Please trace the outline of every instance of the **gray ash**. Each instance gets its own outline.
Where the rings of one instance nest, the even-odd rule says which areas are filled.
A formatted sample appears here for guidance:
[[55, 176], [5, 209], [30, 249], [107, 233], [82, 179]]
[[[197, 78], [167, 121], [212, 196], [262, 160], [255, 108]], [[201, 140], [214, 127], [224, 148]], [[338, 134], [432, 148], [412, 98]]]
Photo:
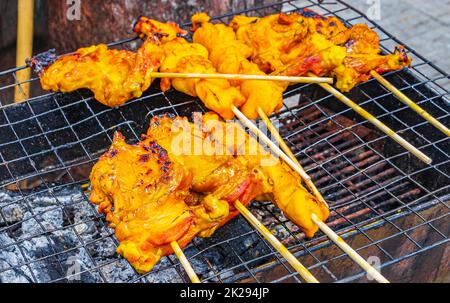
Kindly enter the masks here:
[[111, 230], [105, 227], [93, 206], [89, 204], [80, 189], [72, 187], [66, 187], [60, 190], [51, 192], [47, 191], [24, 198], [16, 193], [0, 192], [0, 208], [4, 221], [0, 226], [0, 282], [67, 282], [66, 276], [71, 275], [71, 269], [78, 267], [81, 273], [79, 277], [70, 280], [84, 282], [98, 282], [103, 281], [100, 273], [93, 269], [97, 267], [96, 258], [91, 258], [93, 254], [105, 256], [103, 262], [107, 261], [107, 257], [112, 258], [118, 258], [114, 248], [109, 245], [93, 245], [100, 239], [111, 236]]

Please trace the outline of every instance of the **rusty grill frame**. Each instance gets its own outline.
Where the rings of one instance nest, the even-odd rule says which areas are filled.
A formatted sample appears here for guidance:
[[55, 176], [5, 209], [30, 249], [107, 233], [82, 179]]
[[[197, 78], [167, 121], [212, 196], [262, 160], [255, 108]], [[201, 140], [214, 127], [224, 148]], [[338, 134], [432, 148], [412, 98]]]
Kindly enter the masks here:
[[[370, 123], [352, 116], [351, 109], [335, 106], [336, 100], [315, 85], [299, 85], [292, 87], [285, 93], [286, 101], [281, 112], [271, 117], [279, 120], [281, 133], [314, 181], [319, 181], [322, 176], [328, 177], [327, 186], [317, 186], [328, 201], [336, 189], [349, 193], [343, 203], [330, 203], [333, 213], [330, 223], [341, 236], [350, 239], [359, 234], [368, 242], [356, 248], [361, 253], [374, 246], [383, 254], [382, 268], [389, 266], [449, 242], [448, 232], [433, 225], [437, 222], [448, 219], [450, 212], [446, 199], [450, 198], [449, 153], [449, 137], [441, 136], [424, 120], [410, 118], [406, 123], [401, 116], [410, 113], [408, 107], [396, 101], [395, 97], [372, 80], [353, 89], [351, 95], [361, 106], [368, 107], [375, 116], [406, 136], [421, 150], [439, 155], [438, 160], [429, 166], [419, 163], [403, 168], [400, 163], [403, 158], [409, 159], [410, 155], [385, 135], [372, 131], [374, 136], [368, 141], [359, 134], [359, 129], [370, 129]], [[80, 273], [97, 273], [100, 281], [109, 282], [102, 270], [111, 265], [130, 266], [118, 256], [98, 265], [88, 246], [109, 241], [118, 244], [112, 230], [108, 229], [102, 216], [98, 215], [94, 206], [90, 205], [93, 216], [85, 221], [69, 222], [61, 228], [52, 229], [42, 221], [44, 213], [56, 209], [66, 212], [66, 203], [60, 201], [59, 191], [69, 187], [78, 188], [87, 180], [76, 175], [75, 169], [93, 164], [104, 150], [91, 150], [88, 142], [99, 137], [110, 141], [103, 146], [108, 148], [114, 130], [123, 130], [132, 141], [136, 141], [151, 116], [167, 112], [185, 116], [192, 110], [205, 110], [197, 99], [172, 91], [162, 93], [154, 86], [142, 97], [129, 102], [118, 109], [109, 109], [97, 103], [90, 94], [83, 90], [69, 94], [45, 93], [39, 90], [38, 78], [29, 79], [37, 96], [17, 105], [3, 105], [0, 98], [0, 112], [3, 118], [0, 128], [10, 129], [15, 139], [7, 142], [0, 141], [1, 168], [11, 177], [0, 181], [0, 194], [13, 187], [18, 191], [17, 198], [32, 215], [22, 221], [8, 224], [4, 212], [7, 205], [0, 208], [0, 233], [7, 232], [27, 220], [36, 220], [42, 230], [42, 234], [16, 239], [11, 243], [0, 243], [0, 251], [17, 247], [24, 262], [8, 267], [0, 267], [0, 276], [8, 271], [21, 270], [27, 272], [30, 282], [41, 282], [31, 264], [52, 258], [62, 276], [44, 282], [67, 282], [70, 276], [64, 275], [67, 270], [66, 255], [77, 250], [86, 250], [92, 265]], [[207, 240], [195, 238], [185, 251], [203, 282], [253, 281], [264, 282], [301, 281], [297, 273], [242, 219], [236, 219], [231, 230], [236, 233], [222, 238], [216, 235]], [[364, 274], [358, 266], [348, 276], [339, 277], [329, 268], [332, 262], [347, 258], [341, 251], [323, 260], [317, 251], [334, 245], [320, 232], [314, 239], [307, 240], [275, 209], [268, 203], [252, 204], [251, 209], [270, 225], [285, 232], [283, 239], [288, 248], [314, 273], [321, 272], [332, 282], [353, 281], [363, 278]], [[408, 47], [408, 54], [413, 57], [413, 66], [407, 71], [389, 72], [386, 77], [398, 85], [401, 90], [420, 97], [417, 103], [433, 112], [440, 121], [449, 124], [450, 116], [448, 95], [449, 75]], [[367, 23], [380, 34], [383, 51], [388, 52], [394, 44], [403, 44], [359, 11], [342, 1], [322, 3], [306, 0], [299, 5], [294, 1], [284, 1], [265, 6], [228, 14], [214, 19], [224, 22], [236, 14], [264, 15], [278, 10], [281, 5], [289, 11], [307, 7], [325, 15], [335, 15], [350, 24]], [[47, 237], [61, 229], [69, 229], [74, 232], [80, 243], [61, 252], [52, 246], [53, 254], [28, 261], [21, 244], [38, 236]], [[180, 283], [189, 281], [175, 256], [166, 256], [149, 274], [129, 276], [125, 281], [136, 282], [160, 281], [158, 275], [169, 271]], [[383, 242], [403, 236], [413, 243], [414, 251], [400, 256], [393, 256], [383, 248]], [[223, 268], [218, 267], [207, 254], [221, 246], [234, 255], [235, 261]], [[103, 231], [102, 237], [86, 242], [78, 232], [77, 226], [93, 222]], [[53, 198], [54, 208], [43, 213], [33, 211], [30, 200], [44, 193]], [[424, 245], [419, 243], [409, 234], [424, 226], [438, 235], [439, 240]], [[445, 186], [432, 190], [415, 177], [423, 173], [434, 173], [447, 181]], [[0, 88], [0, 97], [23, 83], [17, 83], [15, 73], [26, 66], [0, 72], [0, 78], [10, 78], [12, 82]], [[258, 256], [248, 257], [233, 242], [252, 239], [249, 249], [259, 246], [264, 253]], [[397, 230], [383, 239], [373, 239], [369, 234], [370, 230], [386, 224]], [[370, 170], [378, 166], [388, 166], [395, 178], [391, 180], [371, 176]], [[42, 118], [57, 114], [64, 119], [62, 127], [47, 130]], [[352, 169], [343, 179], [328, 167], [338, 159]], [[58, 161], [55, 165], [40, 169], [34, 160], [45, 154], [53, 154]], [[75, 140], [54, 147], [52, 137], [69, 130]], [[30, 152], [29, 141], [38, 137], [44, 139], [49, 149]], [[408, 215], [416, 216], [421, 222], [413, 226], [398, 226], [396, 219]], [[37, 125], [36, 136], [22, 137], [16, 125]], [[386, 212], [368, 200], [387, 194], [390, 207]], [[422, 216], [421, 211], [436, 206], [443, 207], [443, 213], [430, 218]], [[73, 147], [83, 152], [83, 156], [68, 161], [62, 152]], [[357, 150], [372, 156], [376, 161], [363, 169]], [[64, 184], [48, 182], [47, 175], [58, 173], [67, 178]], [[74, 105], [87, 111], [79, 114], [85, 118], [77, 120], [67, 112]], [[40, 184], [36, 192], [21, 189], [21, 184], [32, 180]], [[122, 47], [134, 46], [136, 38], [129, 38], [108, 45]], [[15, 165], [21, 161], [30, 162], [33, 170], [19, 173]], [[348, 184], [355, 178], [369, 187], [353, 191]], [[346, 149], [337, 142], [349, 135], [355, 143]], [[346, 207], [356, 211], [363, 209], [370, 215], [345, 214], [340, 210]], [[269, 279], [260, 275], [276, 268], [284, 273]], [[5, 149], [13, 145], [22, 150], [22, 155], [5, 154]], [[80, 190], [77, 203], [86, 203], [86, 193]], [[310, 124], [305, 113], [322, 116]], [[93, 125], [95, 130], [83, 138], [79, 135]], [[319, 159], [324, 150], [335, 155], [330, 158]], [[130, 109], [140, 117], [139, 121], [129, 119]], [[397, 194], [403, 183], [410, 192]], [[110, 114], [121, 122], [102, 120]], [[395, 103], [395, 109], [389, 108], [386, 99]], [[41, 109], [42, 102], [47, 102], [53, 106]], [[25, 113], [26, 118], [18, 118], [15, 113]], [[326, 131], [326, 125], [333, 125], [334, 129]], [[422, 135], [422, 129], [434, 135]], [[198, 263], [208, 264], [206, 269]], [[328, 110], [331, 103], [334, 111]]]

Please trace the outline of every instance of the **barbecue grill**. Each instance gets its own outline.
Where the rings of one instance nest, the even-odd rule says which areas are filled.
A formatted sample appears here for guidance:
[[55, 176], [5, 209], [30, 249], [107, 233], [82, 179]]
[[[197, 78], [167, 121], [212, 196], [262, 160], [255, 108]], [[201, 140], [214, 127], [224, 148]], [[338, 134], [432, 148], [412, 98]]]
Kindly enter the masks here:
[[[147, 128], [151, 117], [165, 113], [186, 116], [205, 109], [198, 100], [173, 90], [164, 93], [154, 84], [143, 96], [115, 109], [108, 108], [94, 100], [90, 92], [82, 90], [72, 93], [48, 93], [40, 90], [37, 78], [29, 80], [33, 97], [21, 104], [4, 105], [12, 96], [17, 83], [15, 73], [26, 66], [0, 72], [0, 102], [0, 282], [190, 282], [175, 255], [164, 257], [148, 274], [140, 275], [114, 251], [118, 244], [113, 232], [88, 199], [86, 185], [91, 167], [110, 145], [114, 131], [120, 130], [130, 142], [137, 142]], [[349, 96], [433, 159], [431, 166], [420, 162], [394, 142], [318, 86], [313, 84], [292, 86], [286, 91], [283, 110], [272, 117], [282, 135], [329, 204], [332, 212], [327, 223], [367, 260], [382, 269], [383, 275], [392, 281], [448, 281], [448, 261], [450, 178], [450, 140], [398, 100], [378, 82], [371, 80], [353, 89]], [[195, 238], [184, 250], [194, 269], [203, 282], [301, 282], [299, 276], [241, 216], [218, 230], [210, 239]], [[321, 282], [369, 281], [364, 271], [321, 233], [309, 240], [270, 203], [252, 203], [250, 209]], [[411, 69], [385, 74], [386, 78], [444, 124], [450, 125], [449, 75], [408, 47], [413, 63]], [[280, 7], [287, 11], [308, 7], [325, 15], [335, 15], [350, 24], [367, 23], [380, 34], [382, 50], [387, 52], [396, 44], [403, 44], [357, 10], [342, 1], [321, 4], [309, 1], [282, 2], [216, 17], [217, 21], [228, 22], [236, 13], [260, 16], [279, 11]], [[119, 48], [135, 48], [139, 40], [128, 39], [110, 44]]]

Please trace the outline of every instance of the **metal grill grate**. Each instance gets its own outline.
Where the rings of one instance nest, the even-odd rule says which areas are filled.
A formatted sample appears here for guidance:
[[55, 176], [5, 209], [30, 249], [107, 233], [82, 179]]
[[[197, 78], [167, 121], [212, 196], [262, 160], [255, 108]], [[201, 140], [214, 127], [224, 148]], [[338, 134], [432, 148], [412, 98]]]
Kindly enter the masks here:
[[[21, 104], [5, 105], [5, 100], [10, 100], [16, 84], [15, 72], [21, 68], [0, 72], [0, 157], [0, 281], [61, 282], [77, 279], [87, 282], [185, 282], [190, 281], [174, 256], [164, 257], [149, 274], [138, 275], [126, 261], [115, 253], [118, 242], [80, 186], [86, 182], [91, 167], [111, 143], [113, 131], [120, 130], [131, 141], [136, 141], [147, 128], [150, 117], [167, 112], [185, 116], [204, 109], [198, 100], [174, 91], [161, 93], [156, 84], [140, 98], [129, 102], [117, 109], [108, 108], [93, 100], [90, 92], [82, 91], [66, 94], [41, 92], [37, 78], [30, 80], [34, 97]], [[287, 91], [284, 109], [276, 117], [282, 134], [331, 206], [332, 215], [328, 222], [364, 257], [377, 256], [381, 262], [384, 276], [394, 281], [408, 278], [398, 268], [445, 246], [449, 240], [449, 154], [450, 140], [421, 119], [375, 81], [372, 80], [356, 88], [348, 95], [435, 160], [430, 166], [421, 163], [387, 137], [372, 129], [370, 125], [317, 86], [303, 85], [292, 87]], [[199, 277], [206, 282], [300, 282], [299, 277], [249, 225], [239, 216], [207, 239], [195, 238], [185, 251]], [[253, 203], [251, 209], [321, 281], [362, 281], [366, 279], [360, 268], [321, 234], [308, 241], [271, 203]], [[449, 76], [412, 50], [407, 50], [414, 60], [411, 70], [388, 73], [386, 78], [446, 125], [450, 124], [448, 96]], [[307, 7], [325, 15], [334, 14], [351, 24], [367, 23], [379, 33], [383, 48], [387, 52], [400, 42], [352, 7], [340, 1], [318, 4], [314, 1], [286, 1], [267, 6], [221, 16], [216, 19], [225, 22], [238, 13], [261, 16], [279, 11], [280, 7], [287, 11]], [[130, 39], [111, 44], [119, 47], [134, 48], [137, 41]], [[81, 276], [74, 274], [78, 266]]]

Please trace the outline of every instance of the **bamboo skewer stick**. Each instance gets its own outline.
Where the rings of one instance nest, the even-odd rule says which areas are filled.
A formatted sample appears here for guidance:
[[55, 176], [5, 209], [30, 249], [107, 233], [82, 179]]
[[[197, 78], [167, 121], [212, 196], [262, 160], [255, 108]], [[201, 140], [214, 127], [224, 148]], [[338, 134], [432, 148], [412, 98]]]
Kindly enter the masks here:
[[[33, 28], [34, 6], [34, 0], [18, 0], [18, 18], [17, 35], [16, 58], [16, 66], [18, 67], [22, 66], [27, 58], [31, 58], [33, 45]], [[26, 82], [30, 79], [31, 70], [29, 68], [25, 68], [16, 72], [16, 78], [17, 82], [22, 84], [15, 86], [15, 102], [20, 102], [29, 98], [29, 90], [30, 84]]]
[[329, 84], [319, 83], [319, 85], [327, 91], [335, 96], [339, 100], [355, 111], [374, 125], [379, 129], [406, 149], [419, 159], [427, 164], [431, 164], [432, 160], [426, 155], [411, 144], [375, 117], [353, 101], [351, 100]]
[[243, 80], [250, 80], [273, 81], [278, 81], [294, 83], [333, 83], [333, 78], [317, 77], [302, 77], [280, 76], [258, 75], [234, 74], [219, 74], [221, 73], [214, 74], [192, 73], [186, 73], [164, 72], [153, 72], [150, 77], [157, 78], [191, 78], [214, 79]]
[[315, 214], [313, 214], [312, 219], [327, 236], [335, 243], [345, 252], [359, 265], [372, 277], [379, 283], [390, 283], [381, 273], [374, 268], [363, 258], [355, 251], [339, 236], [330, 228], [324, 223], [317, 218]]
[[[312, 219], [327, 236], [337, 245], [345, 252], [359, 265], [370, 275], [377, 281], [381, 283], [389, 283], [389, 281], [385, 278], [363, 258], [354, 250], [340, 237], [323, 222], [319, 220], [315, 214], [312, 214]], [[286, 154], [301, 167], [300, 163], [298, 161], [281, 136], [278, 132], [262, 109], [258, 108], [258, 113], [261, 118], [267, 126], [269, 130], [275, 138]], [[311, 179], [307, 182], [305, 181], [310, 189], [318, 199], [324, 203], [328, 206], [323, 197], [317, 189]]]
[[[427, 156], [371, 114], [330, 85], [328, 83], [330, 78], [320, 78], [310, 73], [309, 77], [287, 77], [288, 79], [295, 78], [299, 78], [304, 83], [316, 83], [333, 95], [339, 100], [351, 108], [378, 128], [414, 155], [427, 164], [431, 164], [432, 160]], [[237, 107], [233, 106], [232, 109], [233, 113], [238, 117], [240, 121], [259, 137], [262, 140], [288, 164], [301, 175], [305, 182], [309, 182], [310, 178], [306, 173], [285, 154], [246, 117]], [[214, 78], [224, 76], [224, 78], [231, 76], [233, 77], [227, 79], [249, 79], [255, 77], [254, 79], [259, 78], [259, 80], [269, 80], [276, 79], [272, 77], [285, 77], [283, 76], [269, 76], [251, 75], [229, 74], [210, 74], [156, 73], [152, 73], [159, 77], [164, 78]], [[328, 80], [314, 82], [313, 80], [326, 79]], [[283, 81], [294, 82], [291, 80], [285, 80]]]
[[196, 274], [188, 260], [184, 254], [178, 243], [174, 241], [170, 243], [170, 244], [175, 254], [178, 258], [183, 267], [188, 275], [192, 283], [201, 283], [200, 280]]
[[238, 199], [235, 203], [235, 207], [258, 232], [279, 252], [287, 261], [300, 275], [304, 279], [309, 283], [319, 283], [319, 281], [310, 273], [308, 269], [303, 266], [297, 259], [277, 238], [241, 203]]
[[[296, 158], [279, 133], [268, 117], [262, 109], [258, 108], [257, 110], [258, 114], [262, 120], [268, 128], [270, 132], [275, 138], [278, 143], [283, 151], [288, 156], [298, 165], [301, 170], [303, 170], [305, 175], [307, 175], [303, 168]], [[329, 208], [327, 203], [320, 192], [319, 192], [317, 188], [308, 175], [308, 179], [304, 180], [306, 184], [311, 191], [314, 195], [316, 197]]]
[[264, 143], [268, 145], [271, 150], [278, 156], [281, 158], [295, 171], [307, 182], [312, 179], [306, 174], [307, 173], [292, 160], [274, 143], [250, 120], [237, 108], [233, 105], [232, 110], [233, 112], [239, 120], [264, 142]]
[[448, 128], [435, 118], [432, 116], [421, 107], [414, 102], [391, 83], [388, 81], [376, 71], [371, 71], [370, 74], [379, 82], [385, 87], [393, 93], [398, 99], [417, 113], [446, 135], [450, 137], [450, 129]]

